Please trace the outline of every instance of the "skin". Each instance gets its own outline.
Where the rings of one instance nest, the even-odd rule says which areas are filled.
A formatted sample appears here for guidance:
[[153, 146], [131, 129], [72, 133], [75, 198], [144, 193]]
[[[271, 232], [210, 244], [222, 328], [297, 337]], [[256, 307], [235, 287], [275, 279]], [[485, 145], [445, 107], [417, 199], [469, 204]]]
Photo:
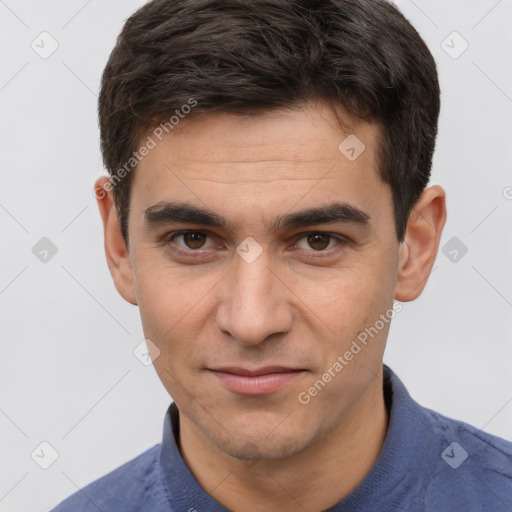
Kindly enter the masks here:
[[[344, 131], [326, 105], [319, 103], [300, 110], [275, 111], [251, 118], [219, 113], [184, 120], [140, 162], [133, 178], [128, 229], [129, 249], [123, 240], [111, 192], [99, 195], [98, 203], [104, 226], [106, 257], [116, 288], [126, 301], [139, 305], [145, 336], [156, 346], [154, 368], [180, 410], [180, 449], [187, 464], [203, 488], [227, 508], [238, 512], [324, 510], [341, 500], [363, 480], [377, 460], [385, 439], [389, 420], [382, 391], [382, 361], [389, 328], [388, 322], [306, 406], [298, 401], [299, 392], [307, 391], [348, 348], [362, 330], [371, 326], [393, 305], [393, 300], [410, 301], [420, 296], [433, 266], [446, 217], [445, 192], [439, 185], [426, 188], [411, 214], [404, 242], [399, 244], [395, 234], [391, 188], [377, 176], [377, 145], [379, 126], [356, 121], [340, 110]], [[304, 370], [285, 387], [268, 395], [243, 396], [226, 389], [210, 369], [223, 366], [258, 367], [278, 364]], [[367, 225], [340, 222], [277, 231], [271, 226], [276, 217], [322, 205], [342, 200], [366, 212], [371, 219]], [[229, 229], [193, 224], [168, 224], [149, 227], [144, 222], [144, 211], [161, 201], [179, 201], [211, 209], [232, 223]], [[337, 148], [349, 133], [355, 133], [367, 148], [351, 162]], [[250, 235], [264, 251], [249, 264], [235, 250]], [[331, 234], [321, 249], [314, 250], [307, 235], [312, 232]], [[191, 249], [189, 237], [170, 237], [183, 229], [201, 231]], [[94, 186], [106, 189], [107, 178], [101, 177]]]

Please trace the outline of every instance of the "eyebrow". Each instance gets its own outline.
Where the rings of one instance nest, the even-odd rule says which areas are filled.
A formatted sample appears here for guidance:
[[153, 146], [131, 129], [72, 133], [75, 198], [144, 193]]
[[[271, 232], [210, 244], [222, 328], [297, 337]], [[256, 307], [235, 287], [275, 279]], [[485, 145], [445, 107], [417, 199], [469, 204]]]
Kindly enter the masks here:
[[[306, 227], [320, 224], [341, 223], [351, 223], [362, 226], [370, 224], [371, 216], [366, 212], [345, 202], [336, 202], [326, 205], [307, 209], [282, 216], [274, 220], [272, 226], [275, 231]], [[198, 224], [211, 227], [223, 228], [234, 232], [234, 225], [223, 216], [207, 208], [199, 207], [188, 203], [172, 202], [160, 202], [143, 210], [145, 226], [156, 227], [161, 225], [178, 223], [191, 224]]]

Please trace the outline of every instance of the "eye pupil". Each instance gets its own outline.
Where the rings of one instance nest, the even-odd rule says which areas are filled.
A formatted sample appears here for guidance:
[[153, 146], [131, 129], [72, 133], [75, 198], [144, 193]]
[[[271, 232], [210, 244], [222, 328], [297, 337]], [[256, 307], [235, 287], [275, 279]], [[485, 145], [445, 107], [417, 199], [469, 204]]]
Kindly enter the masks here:
[[308, 243], [312, 249], [317, 250], [322, 250], [328, 247], [330, 240], [330, 236], [325, 234], [309, 234], [308, 237]]
[[206, 236], [204, 234], [196, 232], [191, 232], [189, 233], [185, 233], [183, 236], [185, 243], [189, 248], [194, 249], [199, 249], [204, 245]]

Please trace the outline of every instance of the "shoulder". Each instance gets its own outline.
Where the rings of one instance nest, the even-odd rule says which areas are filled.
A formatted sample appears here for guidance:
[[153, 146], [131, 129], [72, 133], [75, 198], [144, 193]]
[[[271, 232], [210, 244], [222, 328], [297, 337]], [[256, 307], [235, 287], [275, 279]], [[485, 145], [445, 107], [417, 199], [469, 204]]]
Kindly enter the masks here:
[[161, 510], [168, 510], [164, 506], [167, 499], [160, 477], [159, 465], [160, 445], [155, 445], [138, 456], [81, 489], [69, 497], [52, 510], [52, 512], [96, 512], [100, 510], [104, 512], [126, 512], [146, 510], [156, 511]]
[[448, 510], [453, 500], [453, 507], [460, 507], [463, 503], [468, 511], [492, 510], [496, 512], [510, 512], [512, 508], [512, 442], [493, 435], [464, 422], [446, 416], [426, 408], [422, 408], [423, 414], [426, 424], [436, 440], [434, 448], [437, 453], [433, 453], [435, 463], [427, 480], [424, 499], [427, 510]]
[[[423, 412], [430, 423], [433, 431], [438, 433], [442, 439], [451, 439], [455, 442], [459, 441], [462, 449], [466, 446], [467, 458], [462, 450], [459, 450], [465, 459], [469, 461], [470, 457], [475, 459], [475, 461], [487, 465], [493, 465], [499, 467], [510, 476], [512, 471], [512, 442], [486, 432], [483, 430], [462, 421], [451, 418], [440, 413], [424, 407], [422, 407]], [[451, 449], [447, 455], [451, 455]], [[501, 463], [506, 463], [502, 467]], [[462, 460], [459, 466], [462, 466]]]

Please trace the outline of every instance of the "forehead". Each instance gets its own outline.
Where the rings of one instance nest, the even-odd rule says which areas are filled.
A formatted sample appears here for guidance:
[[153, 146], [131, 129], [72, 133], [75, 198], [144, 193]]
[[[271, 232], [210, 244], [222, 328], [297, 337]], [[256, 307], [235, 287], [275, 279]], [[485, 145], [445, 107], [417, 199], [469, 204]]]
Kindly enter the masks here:
[[139, 164], [132, 185], [132, 200], [138, 197], [137, 208], [146, 208], [160, 201], [184, 199], [205, 203], [214, 209], [226, 210], [230, 207], [240, 207], [240, 203], [290, 208], [299, 201], [306, 207], [322, 201], [346, 201], [368, 211], [375, 210], [378, 201], [390, 199], [390, 192], [378, 175], [378, 143], [380, 130], [377, 125], [356, 121], [340, 110], [341, 127], [331, 108], [319, 104], [299, 110], [280, 110], [249, 117], [223, 113], [214, 113], [186, 118], [161, 138]]
[[[335, 112], [325, 103], [306, 104], [302, 109], [286, 109], [274, 110], [249, 116], [226, 113], [208, 113], [186, 117], [175, 125], [163, 124], [158, 138], [149, 131], [148, 135], [155, 139], [157, 146], [144, 160], [152, 160], [151, 156], [160, 155], [167, 148], [173, 150], [175, 159], [186, 158], [191, 156], [206, 161], [221, 163], [226, 161], [251, 162], [277, 160], [302, 162], [314, 159], [338, 159], [340, 155], [340, 144], [349, 136], [348, 146], [356, 144], [357, 154], [344, 153], [350, 159], [357, 155], [363, 147], [360, 143], [364, 143], [367, 149], [364, 160], [370, 161], [373, 154], [374, 144], [380, 132], [378, 125], [355, 120], [340, 107]], [[263, 148], [265, 153], [259, 154]], [[145, 164], [138, 165], [143, 168]]]

